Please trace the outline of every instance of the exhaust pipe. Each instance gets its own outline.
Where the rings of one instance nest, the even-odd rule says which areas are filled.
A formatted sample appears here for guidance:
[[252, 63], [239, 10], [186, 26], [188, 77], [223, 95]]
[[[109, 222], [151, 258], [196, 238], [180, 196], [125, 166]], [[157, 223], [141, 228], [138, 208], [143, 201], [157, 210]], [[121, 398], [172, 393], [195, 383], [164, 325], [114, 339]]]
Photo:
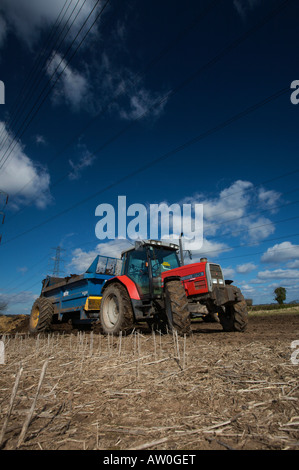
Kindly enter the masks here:
[[179, 240], [180, 256], [180, 261], [182, 266], [184, 265], [184, 261], [183, 248], [182, 239], [183, 233], [181, 233]]

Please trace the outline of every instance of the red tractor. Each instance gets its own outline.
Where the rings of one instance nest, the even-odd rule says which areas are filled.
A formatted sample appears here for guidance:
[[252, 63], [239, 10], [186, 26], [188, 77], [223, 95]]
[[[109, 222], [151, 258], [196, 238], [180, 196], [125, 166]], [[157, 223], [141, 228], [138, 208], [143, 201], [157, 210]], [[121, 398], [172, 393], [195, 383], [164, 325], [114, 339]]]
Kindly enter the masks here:
[[120, 276], [113, 277], [104, 284], [101, 294], [100, 319], [96, 324], [105, 333], [117, 333], [131, 329], [137, 322], [147, 322], [150, 327], [163, 331], [175, 329], [179, 334], [189, 334], [191, 330], [191, 319], [198, 317], [213, 319], [220, 322], [224, 331], [233, 331], [244, 332], [248, 319], [246, 302], [239, 288], [232, 285], [232, 281], [225, 281], [221, 268], [218, 264], [208, 262], [205, 258], [198, 263], [183, 265], [179, 258], [179, 247], [171, 243], [167, 244], [160, 241], [147, 240], [135, 242], [135, 246], [122, 253], [122, 271]]

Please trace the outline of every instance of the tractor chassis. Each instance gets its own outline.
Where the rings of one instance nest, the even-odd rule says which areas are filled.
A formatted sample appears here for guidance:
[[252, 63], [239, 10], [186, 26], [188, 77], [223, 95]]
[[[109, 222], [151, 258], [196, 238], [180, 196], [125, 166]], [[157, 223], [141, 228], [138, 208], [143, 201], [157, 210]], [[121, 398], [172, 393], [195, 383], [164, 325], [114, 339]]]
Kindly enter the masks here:
[[[231, 285], [227, 285], [223, 287], [215, 286], [210, 293], [193, 296], [188, 297], [188, 307], [191, 314], [196, 313], [201, 311], [203, 306], [206, 306], [209, 313], [216, 313], [219, 308], [224, 306], [231, 305], [240, 301], [243, 299], [240, 289], [238, 287]], [[136, 300], [132, 299], [132, 305], [136, 322], [137, 321], [147, 321], [153, 319], [156, 315], [160, 316], [165, 312], [164, 299], [157, 299], [151, 300]]]

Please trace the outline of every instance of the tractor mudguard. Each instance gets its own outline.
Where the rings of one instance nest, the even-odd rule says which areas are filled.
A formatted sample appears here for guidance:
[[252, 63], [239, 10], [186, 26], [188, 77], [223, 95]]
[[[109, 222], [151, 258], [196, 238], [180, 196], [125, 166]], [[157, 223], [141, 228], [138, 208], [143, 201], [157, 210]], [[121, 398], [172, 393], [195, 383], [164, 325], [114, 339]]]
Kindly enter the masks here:
[[120, 275], [122, 276], [117, 276], [112, 278], [105, 282], [104, 289], [109, 285], [114, 282], [119, 282], [126, 287], [127, 290], [130, 298], [132, 299], [130, 300], [141, 300], [136, 285], [129, 277], [125, 275]]

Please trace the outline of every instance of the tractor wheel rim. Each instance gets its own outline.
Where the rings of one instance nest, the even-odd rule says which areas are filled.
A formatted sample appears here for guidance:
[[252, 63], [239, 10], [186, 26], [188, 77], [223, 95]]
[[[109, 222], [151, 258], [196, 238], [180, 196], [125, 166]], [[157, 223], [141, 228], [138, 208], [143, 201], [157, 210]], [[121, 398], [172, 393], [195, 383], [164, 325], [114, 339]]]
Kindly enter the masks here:
[[40, 315], [39, 308], [37, 307], [35, 307], [31, 314], [30, 323], [32, 328], [36, 328], [37, 325], [39, 320], [39, 313]]
[[116, 297], [112, 294], [107, 297], [107, 298], [104, 305], [103, 312], [104, 321], [107, 327], [110, 328], [114, 327], [119, 317], [119, 312], [118, 303]]

